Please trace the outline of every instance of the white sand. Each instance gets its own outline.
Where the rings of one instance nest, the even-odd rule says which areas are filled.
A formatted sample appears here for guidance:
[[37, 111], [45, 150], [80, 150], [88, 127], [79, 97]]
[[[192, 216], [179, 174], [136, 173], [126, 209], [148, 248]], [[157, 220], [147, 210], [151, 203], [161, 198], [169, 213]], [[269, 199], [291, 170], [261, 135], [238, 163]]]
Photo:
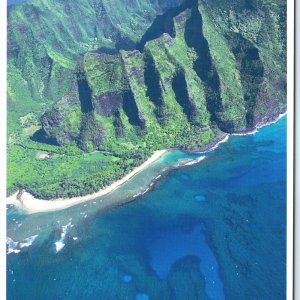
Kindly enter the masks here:
[[[154, 153], [148, 160], [121, 179], [115, 182], [109, 186], [93, 194], [71, 198], [63, 198], [48, 200], [37, 199], [29, 193], [25, 191], [18, 196], [19, 192], [17, 192], [13, 195], [7, 198], [7, 205], [11, 204], [28, 213], [29, 214], [41, 212], [47, 212], [61, 210], [68, 208], [77, 204], [91, 200], [107, 194], [111, 192], [127, 181], [132, 177], [147, 167], [152, 163], [158, 159], [169, 150], [159, 150]], [[287, 114], [285, 113], [279, 115], [277, 119], [271, 122], [258, 126], [255, 131], [243, 134], [241, 135], [254, 134], [261, 128], [265, 126], [270, 125], [276, 122]], [[204, 152], [212, 151], [217, 148], [219, 144], [223, 143], [227, 141], [230, 135], [228, 134], [220, 141], [213, 147], [209, 150]], [[196, 162], [192, 162], [185, 164], [188, 165]], [[204, 159], [206, 157], [201, 157], [200, 160]], [[155, 178], [158, 178], [162, 175], [159, 175]]]
[[19, 194], [18, 192], [11, 196], [7, 198], [7, 205], [11, 204], [24, 211], [29, 214], [41, 212], [45, 212], [61, 210], [65, 209], [80, 203], [95, 199], [101, 196], [103, 196], [111, 192], [127, 181], [135, 175], [141, 171], [160, 158], [164, 154], [169, 150], [159, 150], [154, 153], [150, 158], [141, 165], [137, 167], [131, 172], [121, 179], [117, 181], [105, 188], [95, 193], [84, 196], [82, 196], [71, 198], [62, 198], [50, 200], [37, 199], [29, 193], [25, 191]]

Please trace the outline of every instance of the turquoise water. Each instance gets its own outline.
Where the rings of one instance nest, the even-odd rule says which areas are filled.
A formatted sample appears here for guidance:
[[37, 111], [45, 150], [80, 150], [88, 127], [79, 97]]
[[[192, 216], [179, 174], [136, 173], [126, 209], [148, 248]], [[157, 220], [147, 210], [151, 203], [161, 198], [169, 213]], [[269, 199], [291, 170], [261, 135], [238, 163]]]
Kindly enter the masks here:
[[[261, 129], [255, 135], [233, 136], [216, 150], [205, 154], [206, 158], [198, 164], [173, 170], [167, 174], [166, 168], [188, 159], [200, 157], [179, 152], [170, 153], [144, 172], [138, 175], [128, 184], [102, 200], [92, 201], [61, 212], [27, 216], [8, 208], [8, 223], [9, 249], [19, 253], [9, 253], [7, 264], [7, 287], [8, 299], [131, 299], [135, 300], [160, 299], [218, 299], [285, 299], [286, 237], [286, 116], [275, 124]], [[150, 192], [138, 197], [135, 201], [111, 210], [104, 209], [104, 201], [132, 197], [139, 187], [145, 188], [158, 173], [163, 173]]]

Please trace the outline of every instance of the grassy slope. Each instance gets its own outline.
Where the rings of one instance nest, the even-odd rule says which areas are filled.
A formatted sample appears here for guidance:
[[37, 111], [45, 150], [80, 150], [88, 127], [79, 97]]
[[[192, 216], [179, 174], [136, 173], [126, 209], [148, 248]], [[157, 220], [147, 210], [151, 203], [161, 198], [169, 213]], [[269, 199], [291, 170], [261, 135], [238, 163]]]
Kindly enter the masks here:
[[[37, 117], [51, 101], [43, 95], [44, 90], [33, 86], [32, 91], [40, 91], [40, 101], [34, 100], [28, 91], [28, 81], [19, 79], [26, 86], [11, 90], [15, 93], [29, 94], [23, 101], [25, 116], [19, 117], [17, 108], [10, 104], [13, 113], [10, 121], [14, 125], [9, 146], [8, 173], [8, 191], [23, 187], [40, 197], [72, 196], [90, 193], [121, 177], [135, 166], [144, 161], [154, 150], [171, 147], [195, 148], [209, 143], [220, 133], [219, 128], [231, 131], [251, 128], [256, 121], [268, 114], [278, 114], [285, 106], [284, 92], [273, 88], [285, 79], [285, 66], [279, 58], [285, 53], [284, 36], [278, 24], [284, 23], [280, 3], [271, 9], [267, 1], [257, 4], [262, 11], [258, 12], [257, 7], [247, 8], [248, 4], [222, 1], [204, 2], [184, 11], [174, 18], [174, 35], [164, 34], [146, 44], [143, 52], [123, 50], [114, 55], [86, 53], [77, 68], [72, 63], [83, 49], [82, 42], [72, 46], [73, 41], [81, 41], [83, 36], [89, 38], [94, 35], [87, 30], [88, 24], [75, 24], [80, 33], [76, 38], [70, 34], [70, 47], [52, 50], [53, 67], [58, 63], [57, 72], [63, 76], [60, 88], [70, 86], [60, 93], [54, 82], [61, 79], [55, 75], [50, 87], [60, 96], [65, 95], [70, 87], [72, 92], [58, 102], [43, 120], [54, 121], [59, 125], [47, 127], [48, 133], [64, 146], [56, 146], [32, 141], [27, 138], [39, 125]], [[126, 12], [121, 6], [117, 17], [109, 7], [118, 3], [103, 1], [103, 7], [114, 25], [115, 41], [127, 35], [128, 39], [135, 39], [142, 34], [143, 26], [138, 33], [135, 21], [152, 16], [154, 12], [144, 7], [144, 0], [128, 7]], [[42, 160], [35, 157], [39, 149], [56, 154], [50, 158]], [[100, 44], [109, 47], [113, 46], [107, 39], [108, 35], [99, 29]], [[261, 64], [274, 72], [265, 72], [263, 77], [257, 79], [253, 71], [257, 72]], [[23, 76], [14, 65], [10, 64], [13, 76]], [[234, 46], [242, 41], [245, 49], [241, 51]], [[42, 84], [37, 75], [33, 84]], [[78, 92], [80, 84], [86, 84], [84, 90]], [[260, 53], [257, 57], [249, 57], [249, 53]], [[200, 43], [194, 46], [189, 36]], [[49, 41], [50, 48], [54, 49], [55, 42]], [[24, 57], [30, 62], [30, 56], [25, 52]], [[18, 131], [23, 140], [15, 138]], [[13, 95], [11, 102], [19, 103]], [[247, 101], [247, 94], [255, 100]], [[90, 14], [88, 4], [85, 13]], [[273, 90], [277, 97], [272, 100]], [[26, 65], [25, 71], [32, 70]], [[17, 127], [23, 127], [21, 132]]]

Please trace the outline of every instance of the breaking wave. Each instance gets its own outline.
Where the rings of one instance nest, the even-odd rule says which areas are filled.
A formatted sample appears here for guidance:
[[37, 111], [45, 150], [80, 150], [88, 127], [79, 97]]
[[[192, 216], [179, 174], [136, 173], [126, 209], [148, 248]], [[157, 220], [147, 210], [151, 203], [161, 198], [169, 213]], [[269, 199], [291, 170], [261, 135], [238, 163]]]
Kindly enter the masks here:
[[198, 158], [188, 162], [183, 165], [183, 166], [187, 166], [196, 164], [200, 162], [206, 158], [206, 156], [202, 156]]
[[35, 240], [38, 236], [39, 235], [34, 235], [25, 239], [21, 242], [14, 241], [12, 238], [8, 237], [6, 238], [7, 250], [7, 254], [14, 253], [16, 254], [20, 252], [22, 248], [31, 246]]
[[64, 240], [65, 242], [66, 235], [69, 228], [73, 226], [72, 225], [70, 221], [67, 225], [63, 226], [62, 227], [61, 237], [58, 241], [54, 243], [55, 245], [56, 251], [57, 253], [63, 249], [65, 245]]

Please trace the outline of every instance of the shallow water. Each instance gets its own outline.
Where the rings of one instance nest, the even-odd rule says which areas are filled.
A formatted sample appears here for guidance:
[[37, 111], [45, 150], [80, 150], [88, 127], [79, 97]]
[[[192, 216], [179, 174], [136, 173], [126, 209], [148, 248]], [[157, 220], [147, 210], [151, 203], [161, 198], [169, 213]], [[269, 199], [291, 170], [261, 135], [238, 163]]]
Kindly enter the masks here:
[[[173, 170], [166, 176], [162, 176], [149, 193], [136, 197], [137, 200], [120, 207], [106, 211], [107, 201], [117, 202], [122, 198], [129, 200], [136, 194], [145, 191], [153, 178], [187, 159], [199, 158], [199, 155], [190, 155], [177, 151], [164, 157], [115, 192], [101, 199], [76, 206], [60, 212], [38, 214], [27, 216], [13, 209], [8, 209], [8, 233], [10, 246], [18, 252], [8, 254], [7, 271], [7, 287], [8, 299], [207, 299], [285, 299], [286, 237], [286, 116], [275, 124], [261, 129], [255, 135], [233, 136], [216, 150], [205, 154], [206, 158], [198, 164]], [[19, 244], [25, 241], [28, 246], [21, 248]]]

